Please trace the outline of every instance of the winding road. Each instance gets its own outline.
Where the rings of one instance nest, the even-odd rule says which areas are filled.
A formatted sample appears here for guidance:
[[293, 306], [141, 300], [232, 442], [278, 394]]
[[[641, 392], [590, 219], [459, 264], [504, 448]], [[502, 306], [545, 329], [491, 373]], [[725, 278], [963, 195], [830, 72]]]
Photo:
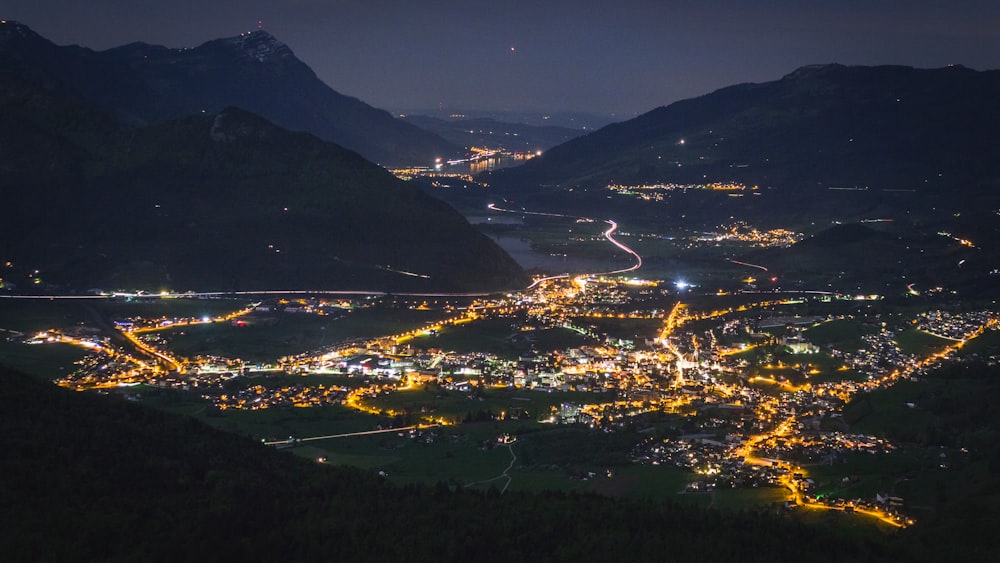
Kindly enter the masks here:
[[[635, 259], [635, 264], [627, 268], [601, 272], [591, 272], [583, 275], [595, 276], [619, 274], [637, 270], [642, 266], [642, 259], [639, 254], [613, 237], [618, 228], [618, 224], [609, 218], [603, 221], [611, 226], [602, 234], [612, 245], [629, 254]], [[591, 218], [563, 214], [505, 209], [498, 207], [493, 202], [486, 206], [492, 211], [516, 214], [579, 219], [595, 221]], [[550, 280], [567, 278], [571, 275], [567, 273], [538, 279], [526, 288], [530, 290], [539, 284]]]

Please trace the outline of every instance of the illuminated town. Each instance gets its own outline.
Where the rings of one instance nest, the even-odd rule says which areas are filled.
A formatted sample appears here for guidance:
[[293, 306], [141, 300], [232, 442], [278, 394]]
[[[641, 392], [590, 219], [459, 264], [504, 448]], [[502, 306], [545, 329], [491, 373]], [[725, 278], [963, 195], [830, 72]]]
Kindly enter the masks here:
[[[835, 463], [846, 454], [888, 455], [896, 446], [881, 437], [851, 433], [838, 421], [846, 404], [856, 395], [924, 374], [944, 362], [957, 361], [955, 353], [969, 341], [996, 327], [1000, 316], [991, 311], [933, 311], [889, 319], [867, 315], [864, 303], [880, 297], [804, 291], [796, 293], [699, 294], [690, 285], [631, 277], [642, 259], [635, 254], [636, 266], [608, 273], [539, 278], [526, 290], [492, 295], [443, 297], [442, 318], [417, 329], [373, 338], [355, 338], [265, 363], [221, 356], [180, 357], [170, 349], [173, 334], [198, 325], [226, 324], [247, 329], [272, 322], [275, 313], [336, 318], [365, 309], [387, 296], [369, 295], [255, 296], [252, 305], [222, 316], [191, 318], [125, 318], [115, 323], [124, 341], [117, 342], [84, 329], [45, 332], [25, 338], [27, 344], [61, 342], [85, 346], [93, 352], [58, 384], [78, 390], [119, 388], [141, 384], [194, 391], [220, 410], [253, 410], [338, 404], [390, 418], [403, 414], [379, 405], [379, 398], [432, 384], [457, 392], [495, 389], [573, 396], [542, 412], [523, 413], [542, 423], [579, 425], [612, 433], [653, 416], [672, 415], [681, 421], [673, 438], [642, 440], [630, 454], [638, 465], [672, 465], [695, 475], [687, 486], [693, 494], [724, 488], [783, 488], [789, 491], [787, 506], [868, 514], [893, 526], [907, 526], [913, 518], [902, 511], [903, 500], [886, 492], [872, 498], [835, 498], [815, 493], [808, 466]], [[556, 329], [578, 334], [589, 343], [564, 349], [539, 350], [513, 359], [485, 352], [457, 353], [434, 346], [436, 335], [468, 329], [492, 320], [508, 321], [515, 338], [531, 339], [540, 332]], [[809, 341], [810, 329], [841, 323], [863, 323], [877, 328], [863, 335], [861, 348], [821, 347]], [[791, 244], [797, 235], [787, 231], [763, 233], [740, 223], [691, 240], [707, 245], [727, 236], [760, 246]], [[603, 322], [652, 322], [656, 334], [639, 340], [610, 335], [599, 328]], [[903, 331], [917, 331], [942, 343], [926, 353], [904, 353], [898, 342]], [[797, 306], [852, 304], [847, 313], [799, 316]], [[462, 424], [462, 420], [429, 412], [418, 416], [417, 426]], [[303, 375], [302, 383], [267, 384], [267, 374]], [[425, 297], [403, 298], [401, 306], [416, 310], [429, 307]], [[616, 227], [611, 221], [604, 238], [626, 251], [632, 251], [613, 238]], [[199, 297], [195, 294], [151, 296], [155, 298]], [[514, 414], [496, 413], [498, 421]]]
[[759, 188], [755, 186], [747, 186], [743, 184], [734, 182], [716, 182], [718, 183], [696, 184], [661, 183], [646, 185], [626, 185], [614, 184], [608, 185], [607, 189], [615, 193], [640, 199], [646, 201], [662, 201], [670, 192], [705, 191], [713, 191], [724, 192], [733, 197], [741, 197], [746, 193], [759, 195]]
[[472, 184], [475, 175], [509, 164], [518, 164], [541, 155], [542, 151], [538, 150], [534, 152], [514, 151], [501, 148], [473, 147], [467, 149], [468, 153], [465, 158], [446, 159], [438, 158], [433, 166], [417, 166], [391, 169], [390, 173], [403, 180], [410, 180], [416, 178], [434, 178], [436, 187], [448, 187], [445, 181], [450, 180], [460, 180]]

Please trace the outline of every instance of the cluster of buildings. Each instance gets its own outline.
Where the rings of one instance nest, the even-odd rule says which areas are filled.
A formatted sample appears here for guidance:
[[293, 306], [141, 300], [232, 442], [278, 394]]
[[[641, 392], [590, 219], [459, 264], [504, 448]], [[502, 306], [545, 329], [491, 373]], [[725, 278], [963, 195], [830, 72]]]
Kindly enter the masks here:
[[994, 319], [994, 315], [987, 311], [972, 311], [955, 313], [939, 310], [934, 310], [918, 314], [913, 322], [917, 329], [945, 339], [960, 340], [980, 327], [988, 325]]
[[285, 385], [278, 387], [271, 387], [260, 384], [256, 384], [244, 389], [203, 395], [221, 410], [231, 409], [252, 410], [286, 407], [316, 407], [326, 405], [343, 403], [350, 390], [334, 385], [307, 385], [301, 384]]
[[723, 192], [733, 196], [741, 196], [745, 193], [759, 194], [759, 188], [755, 186], [748, 186], [735, 182], [714, 182], [705, 184], [683, 184], [667, 183], [632, 185], [611, 184], [605, 187], [616, 194], [633, 197], [647, 201], [663, 201], [668, 194], [675, 191], [686, 192], [690, 190], [713, 191]]
[[694, 235], [693, 240], [702, 243], [718, 243], [735, 241], [745, 243], [753, 247], [761, 248], [778, 247], [785, 248], [803, 239], [803, 234], [780, 228], [765, 230], [758, 229], [742, 221], [728, 225], [721, 225], [716, 232], [710, 232]]
[[[842, 350], [810, 343], [805, 327], [826, 320], [819, 317], [782, 317], [778, 312], [785, 302], [768, 296], [720, 311], [690, 311], [679, 303], [665, 310], [665, 291], [656, 286], [626, 280], [552, 279], [529, 291], [476, 302], [453, 311], [451, 318], [402, 334], [338, 343], [320, 351], [279, 359], [271, 368], [280, 373], [342, 376], [357, 379], [351, 390], [333, 383], [267, 384], [252, 381], [260, 367], [225, 358], [200, 358], [196, 363], [171, 360], [188, 368], [184, 374], [116, 364], [115, 354], [107, 351], [87, 369], [63, 382], [77, 387], [104, 386], [143, 381], [169, 386], [195, 387], [221, 409], [256, 409], [291, 406], [304, 407], [338, 403], [362, 410], [393, 415], [375, 407], [375, 397], [432, 381], [447, 389], [519, 388], [551, 392], [594, 392], [592, 404], [568, 401], [543, 416], [545, 422], [582, 424], [611, 431], [636, 423], [646, 413], [676, 413], [685, 421], [682, 433], [673, 438], [647, 438], [631, 452], [636, 462], [680, 467], [698, 474], [694, 488], [779, 486], [787, 488], [802, 503], [817, 501], [799, 463], [833, 463], [851, 451], [883, 456], [895, 447], [882, 438], [845, 433], [834, 423], [847, 402], [858, 393], [895, 383], [951, 356], [967, 340], [997, 326], [1000, 316], [990, 311], [963, 312], [930, 311], [905, 320], [862, 319], [875, 330], [863, 336], [859, 349]], [[462, 353], [420, 348], [420, 337], [488, 318], [512, 319], [511, 338], [530, 338], [534, 331], [555, 328], [574, 330], [589, 337], [591, 344], [560, 350], [536, 350], [511, 359], [484, 352]], [[822, 354], [852, 372], [849, 379], [830, 377], [793, 381], [767, 376], [745, 358], [756, 347], [768, 347], [768, 357], [780, 349], [804, 356]], [[657, 336], [638, 343], [594, 334], [589, 319], [651, 319], [663, 325]], [[261, 303], [224, 322], [282, 311], [321, 315], [338, 313], [345, 304], [302, 300]], [[941, 348], [929, 357], [903, 353], [896, 341], [901, 331], [916, 328], [943, 339]], [[169, 357], [165, 342], [157, 340], [154, 331], [166, 321], [131, 319], [123, 331], [132, 334], [149, 332], [142, 342], [151, 353]], [[876, 510], [878, 501], [854, 501], [839, 509]], [[100, 379], [98, 371], [120, 375]], [[170, 321], [196, 323], [201, 318]]]

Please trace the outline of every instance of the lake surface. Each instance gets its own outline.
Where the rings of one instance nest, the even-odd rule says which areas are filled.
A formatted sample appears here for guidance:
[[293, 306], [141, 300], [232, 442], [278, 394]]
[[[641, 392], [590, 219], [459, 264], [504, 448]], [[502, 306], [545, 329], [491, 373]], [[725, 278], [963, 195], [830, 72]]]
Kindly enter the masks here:
[[490, 237], [500, 246], [523, 268], [527, 270], [540, 270], [549, 274], [574, 273], [587, 273], [608, 271], [620, 268], [620, 266], [603, 261], [565, 256], [554, 256], [533, 250], [529, 242], [517, 236], [503, 236], [491, 235]]

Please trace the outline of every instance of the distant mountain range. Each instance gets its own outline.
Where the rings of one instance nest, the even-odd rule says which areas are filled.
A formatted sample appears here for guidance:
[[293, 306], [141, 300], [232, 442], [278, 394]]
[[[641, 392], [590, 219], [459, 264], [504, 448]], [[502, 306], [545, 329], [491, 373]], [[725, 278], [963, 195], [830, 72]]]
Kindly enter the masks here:
[[888, 206], [870, 201], [862, 206], [874, 210], [908, 208], [929, 209], [943, 204], [951, 208], [979, 209], [997, 204], [997, 185], [1000, 181], [1000, 144], [995, 141], [1000, 125], [1000, 70], [980, 72], [959, 66], [925, 70], [899, 66], [865, 67], [823, 65], [804, 67], [774, 82], [734, 85], [698, 98], [681, 101], [561, 144], [521, 167], [495, 172], [487, 180], [492, 187], [523, 199], [576, 187], [575, 192], [560, 200], [580, 201], [581, 193], [613, 184], [739, 182], [773, 191], [775, 197], [729, 202], [718, 210], [720, 215], [753, 208], [760, 212], [815, 211], [821, 214], [842, 211], [825, 197], [838, 189], [897, 194]]
[[442, 107], [436, 108], [409, 108], [399, 112], [401, 117], [425, 116], [445, 120], [460, 120], [467, 119], [472, 120], [485, 119], [510, 124], [518, 124], [539, 127], [557, 127], [574, 130], [593, 131], [622, 119], [612, 115], [573, 111], [539, 111], [504, 109], [489, 110], [485, 109], [450, 109]]
[[525, 284], [525, 275], [512, 259], [449, 206], [404, 183], [355, 153], [306, 133], [292, 133], [242, 109], [230, 108], [140, 127], [124, 123], [97, 108], [92, 100], [67, 84], [62, 75], [23, 56], [24, 46], [9, 47], [27, 38], [45, 47], [26, 27], [8, 23], [0, 26], [0, 225], [0, 262], [13, 262], [19, 274], [4, 269], [5, 283], [46, 285], [54, 283], [75, 288], [216, 289], [378, 289], [394, 291], [507, 289]]
[[360, 100], [336, 92], [320, 80], [308, 66], [295, 57], [290, 48], [265, 31], [256, 31], [235, 37], [210, 41], [194, 48], [172, 48], [135, 43], [99, 52], [76, 46], [57, 46], [22, 24], [9, 21], [0, 27], [0, 63], [27, 65], [51, 78], [71, 93], [130, 125], [142, 126], [202, 113], [214, 114], [228, 107], [238, 107], [255, 113], [289, 130], [307, 132], [355, 151], [381, 165], [431, 164], [435, 158], [458, 154], [460, 149], [438, 136], [397, 119], [385, 111], [371, 107]]
[[584, 129], [577, 129], [555, 126], [539, 126], [499, 121], [492, 118], [439, 118], [422, 115], [408, 115], [403, 120], [438, 135], [456, 145], [464, 147], [477, 146], [481, 147], [502, 148], [517, 152], [533, 152], [546, 149], [561, 144], [586, 133]]

